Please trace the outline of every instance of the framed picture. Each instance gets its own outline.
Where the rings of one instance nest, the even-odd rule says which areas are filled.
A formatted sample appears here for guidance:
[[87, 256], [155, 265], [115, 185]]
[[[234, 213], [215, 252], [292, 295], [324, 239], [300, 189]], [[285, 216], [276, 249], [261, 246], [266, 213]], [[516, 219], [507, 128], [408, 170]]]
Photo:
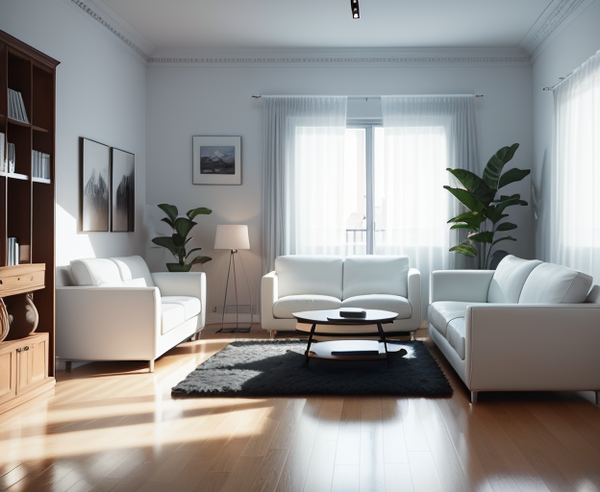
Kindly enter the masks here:
[[134, 232], [135, 204], [135, 155], [112, 147], [112, 178], [111, 189], [112, 193], [111, 222], [111, 231], [116, 232]]
[[82, 232], [109, 232], [109, 202], [110, 150], [108, 146], [86, 138], [81, 138], [82, 153], [82, 165], [81, 214]]
[[193, 136], [193, 184], [241, 185], [241, 136]]

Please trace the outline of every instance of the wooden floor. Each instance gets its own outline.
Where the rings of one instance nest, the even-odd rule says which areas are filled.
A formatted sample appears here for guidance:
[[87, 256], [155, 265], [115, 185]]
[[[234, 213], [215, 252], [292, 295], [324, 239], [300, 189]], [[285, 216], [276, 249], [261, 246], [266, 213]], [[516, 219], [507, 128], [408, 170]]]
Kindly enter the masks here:
[[[432, 346], [455, 390], [452, 399], [385, 398], [205, 399], [171, 400], [170, 389], [205, 359], [224, 347], [229, 339], [248, 335], [218, 335], [208, 326], [201, 340], [183, 344], [158, 360], [153, 375], [140, 363], [93, 363], [74, 368], [70, 374], [59, 370], [55, 395], [0, 417], [0, 490], [41, 492], [48, 491], [228, 491], [237, 492], [270, 491], [290, 492], [295, 491], [427, 491], [538, 491], [583, 492], [600, 491], [600, 409], [592, 403], [592, 393], [481, 394], [478, 405], [469, 405], [468, 393]], [[264, 331], [255, 327], [249, 337], [265, 337]]]

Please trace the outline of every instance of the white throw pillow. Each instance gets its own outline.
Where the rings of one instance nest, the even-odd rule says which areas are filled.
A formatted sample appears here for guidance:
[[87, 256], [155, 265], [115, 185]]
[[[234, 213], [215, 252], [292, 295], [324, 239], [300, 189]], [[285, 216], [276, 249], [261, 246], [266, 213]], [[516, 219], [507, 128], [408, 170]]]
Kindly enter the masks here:
[[512, 255], [508, 255], [501, 260], [496, 269], [492, 278], [488, 292], [488, 302], [493, 303], [518, 303], [524, 285], [528, 277], [535, 268], [543, 262], [539, 260], [525, 260]]
[[343, 261], [341, 257], [333, 256], [288, 255], [279, 257], [275, 261], [275, 268], [278, 278], [278, 293], [279, 297], [291, 295], [316, 294], [330, 296], [341, 299], [342, 293], [342, 267]]
[[365, 255], [348, 257], [344, 260], [343, 275], [343, 299], [362, 295], [377, 294], [388, 294], [404, 297], [408, 297], [408, 283], [409, 259], [404, 256], [387, 256]]
[[580, 303], [584, 301], [592, 283], [592, 277], [564, 266], [550, 263], [542, 263], [533, 270], [526, 281], [519, 299], [519, 303], [523, 304], [532, 303], [549, 303], [553, 304], [560, 303]]
[[154, 284], [151, 273], [144, 259], [138, 255], [122, 257], [114, 257], [110, 259], [118, 266], [121, 278], [125, 281], [130, 281], [128, 280], [143, 278], [146, 286], [154, 286]]
[[115, 286], [122, 285], [122, 280], [118, 269], [115, 263], [109, 259], [103, 258], [92, 258], [88, 259], [79, 259], [71, 261], [70, 266], [71, 276], [74, 283], [81, 286], [88, 285], [98, 286], [102, 285], [109, 286]]

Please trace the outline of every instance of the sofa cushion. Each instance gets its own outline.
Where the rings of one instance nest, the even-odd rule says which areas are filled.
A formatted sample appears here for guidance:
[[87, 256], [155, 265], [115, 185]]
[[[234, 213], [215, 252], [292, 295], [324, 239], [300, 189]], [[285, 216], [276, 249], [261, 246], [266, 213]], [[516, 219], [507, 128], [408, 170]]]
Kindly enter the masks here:
[[592, 283], [592, 277], [562, 265], [550, 263], [542, 263], [533, 270], [527, 279], [524, 285], [518, 302], [522, 304], [533, 303], [533, 304], [546, 303], [554, 304], [559, 303], [580, 303], [584, 301]]
[[121, 278], [125, 283], [134, 284], [137, 282], [139, 285], [139, 279], [143, 279], [146, 286], [155, 286], [149, 269], [144, 259], [140, 256], [134, 255], [135, 256], [119, 257], [110, 258], [115, 262], [119, 270]]
[[488, 302], [495, 303], [518, 303], [525, 282], [533, 269], [542, 263], [540, 260], [525, 260], [512, 255], [508, 255], [500, 261], [495, 271], [488, 290]]
[[123, 284], [117, 265], [109, 259], [105, 258], [92, 258], [88, 259], [79, 259], [70, 261], [70, 267], [71, 279], [75, 285], [84, 286], [118, 286]]
[[459, 357], [463, 360], [465, 359], [465, 344], [466, 328], [465, 317], [456, 318], [449, 322], [447, 329], [447, 333], [446, 338], [450, 344], [454, 349]]
[[165, 296], [161, 298], [161, 309], [162, 324], [161, 333], [164, 335], [189, 319], [197, 315], [201, 312], [201, 304], [199, 299], [195, 297], [179, 296]]
[[342, 307], [359, 307], [365, 309], [376, 309], [385, 310], [398, 313], [397, 319], [404, 319], [412, 317], [412, 307], [409, 301], [404, 297], [395, 295], [383, 294], [369, 294], [351, 297], [342, 301]]
[[341, 257], [333, 256], [321, 256], [291, 255], [278, 257], [275, 261], [275, 268], [278, 278], [279, 297], [284, 297], [292, 295], [320, 295], [333, 297], [342, 300], [342, 271], [343, 261]]
[[346, 257], [343, 268], [343, 299], [348, 299], [352, 297], [369, 294], [386, 294], [407, 297], [408, 293], [407, 281], [409, 268], [409, 261], [407, 257], [366, 255]]
[[474, 303], [454, 301], [438, 301], [429, 305], [428, 310], [428, 319], [430, 324], [442, 335], [446, 338], [447, 332], [447, 326], [453, 319], [465, 317], [466, 309], [467, 305], [473, 305]]
[[280, 298], [273, 304], [273, 316], [276, 318], [293, 319], [292, 313], [304, 311], [320, 310], [325, 309], [338, 309], [341, 305], [341, 301], [336, 297], [320, 295], [294, 295]]

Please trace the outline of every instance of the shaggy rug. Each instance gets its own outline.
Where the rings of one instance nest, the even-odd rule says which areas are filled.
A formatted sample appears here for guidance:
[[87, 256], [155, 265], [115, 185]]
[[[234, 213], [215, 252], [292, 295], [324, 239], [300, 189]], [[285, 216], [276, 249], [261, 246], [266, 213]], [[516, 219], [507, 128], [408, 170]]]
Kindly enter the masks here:
[[450, 397], [453, 391], [444, 374], [422, 342], [398, 342], [405, 350], [390, 354], [389, 369], [384, 359], [370, 360], [328, 360], [311, 358], [308, 367], [303, 367], [306, 340], [247, 340], [233, 342], [199, 366], [171, 390], [174, 398], [195, 397], [283, 397], [321, 395], [342, 396], [385, 396]]

